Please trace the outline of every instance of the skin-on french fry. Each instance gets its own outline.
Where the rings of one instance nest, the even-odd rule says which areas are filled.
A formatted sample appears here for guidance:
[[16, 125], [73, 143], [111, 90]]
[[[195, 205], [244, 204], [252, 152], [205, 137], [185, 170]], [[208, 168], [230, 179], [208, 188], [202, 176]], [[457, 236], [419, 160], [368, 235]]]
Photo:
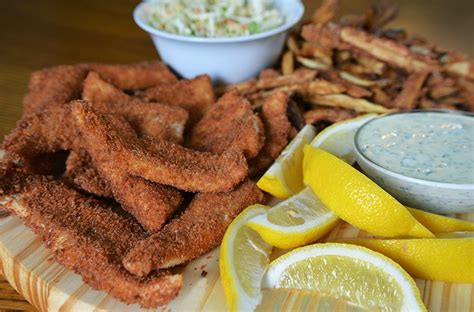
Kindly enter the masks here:
[[294, 71], [294, 55], [292, 51], [288, 51], [284, 53], [282, 58], [281, 69], [283, 75], [289, 75], [293, 73]]
[[328, 65], [316, 60], [316, 59], [305, 58], [300, 56], [298, 56], [297, 59], [298, 62], [305, 66], [309, 68], [316, 69], [328, 69], [329, 67], [329, 65]]
[[405, 110], [414, 109], [416, 106], [416, 101], [421, 91], [423, 84], [426, 79], [428, 72], [420, 72], [411, 74], [405, 82], [402, 90], [394, 100], [394, 107], [400, 109]]
[[297, 40], [294, 35], [290, 34], [288, 38], [287, 37], [286, 45], [289, 51], [293, 52], [295, 54], [299, 54], [300, 49], [299, 48]]
[[299, 56], [311, 58], [316, 58], [323, 63], [329, 66], [332, 66], [332, 52], [330, 49], [326, 49], [315, 43], [309, 42], [304, 42], [300, 51]]
[[340, 107], [354, 110], [358, 112], [373, 113], [386, 113], [394, 111], [383, 106], [378, 104], [372, 103], [364, 99], [353, 98], [347, 95], [341, 94], [333, 94], [331, 95], [315, 95], [310, 97], [309, 96], [307, 100], [312, 103], [317, 104], [331, 106]]
[[317, 9], [311, 18], [311, 22], [312, 24], [321, 25], [325, 24], [333, 18], [339, 6], [339, 1], [337, 0], [329, 0], [327, 1], [323, 1], [322, 5]]

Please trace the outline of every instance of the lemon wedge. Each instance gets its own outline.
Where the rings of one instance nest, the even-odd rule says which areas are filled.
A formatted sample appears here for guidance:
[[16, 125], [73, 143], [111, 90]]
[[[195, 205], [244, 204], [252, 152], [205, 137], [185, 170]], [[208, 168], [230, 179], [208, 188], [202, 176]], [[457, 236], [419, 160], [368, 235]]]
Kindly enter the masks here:
[[395, 262], [381, 254], [362, 247], [335, 243], [316, 244], [298, 248], [274, 260], [269, 266], [262, 283], [262, 287], [273, 288], [282, 288], [312, 290], [324, 295], [343, 299], [353, 304], [373, 310], [420, 311], [426, 310], [422, 302], [418, 288], [412, 278]]
[[425, 237], [435, 237], [432, 233], [414, 218], [406, 208], [389, 194], [360, 172], [335, 156], [321, 149], [306, 145], [304, 149], [304, 158], [303, 167], [305, 184], [310, 185], [314, 193], [318, 196], [322, 203], [342, 219], [355, 226], [370, 233], [387, 237], [402, 236]]
[[448, 217], [435, 214], [412, 208], [407, 207], [411, 214], [422, 224], [433, 233], [446, 233], [453, 232], [470, 231], [474, 231], [474, 222], [467, 221]]
[[269, 257], [272, 248], [253, 230], [245, 225], [248, 220], [260, 214], [264, 214], [267, 210], [261, 205], [253, 205], [244, 210], [231, 224], [228, 228], [223, 239], [220, 252], [220, 274], [225, 295], [228, 306], [231, 311], [252, 311], [261, 302], [261, 281], [265, 271], [269, 262]]
[[339, 219], [333, 212], [324, 206], [321, 202], [314, 194], [310, 188], [306, 187], [299, 193], [279, 203], [273, 207], [267, 210], [265, 214], [261, 214], [254, 217], [248, 221], [247, 225], [259, 233], [264, 240], [271, 245], [283, 249], [294, 248], [311, 243], [315, 241], [325, 234], [337, 224]]
[[383, 254], [400, 264], [405, 270], [415, 277], [430, 280], [439, 280], [448, 282], [469, 283], [474, 283], [474, 237], [466, 237], [415, 239], [351, 239], [343, 240], [343, 242], [363, 246]]
[[355, 163], [354, 138], [356, 131], [364, 124], [370, 120], [378, 116], [377, 114], [366, 114], [361, 116], [343, 121], [335, 123], [321, 131], [311, 142], [311, 146], [318, 147], [338, 157], [351, 165]]
[[315, 137], [315, 131], [314, 127], [310, 125], [305, 125], [287, 146], [280, 155], [257, 183], [258, 187], [263, 190], [278, 198], [287, 198], [303, 189], [302, 169], [303, 149], [304, 145], [308, 144]]

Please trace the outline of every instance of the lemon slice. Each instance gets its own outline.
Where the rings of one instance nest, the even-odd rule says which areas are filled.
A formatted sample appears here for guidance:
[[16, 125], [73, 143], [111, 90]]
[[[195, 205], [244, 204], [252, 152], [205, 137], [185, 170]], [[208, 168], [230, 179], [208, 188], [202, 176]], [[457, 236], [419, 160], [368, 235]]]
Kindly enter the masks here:
[[304, 187], [303, 182], [302, 168], [303, 150], [304, 145], [308, 144], [315, 137], [315, 131], [314, 127], [310, 125], [305, 125], [282, 152], [272, 165], [257, 183], [258, 187], [278, 198], [286, 198], [298, 192]]
[[257, 215], [248, 221], [247, 225], [259, 233], [264, 240], [271, 245], [283, 249], [293, 248], [312, 243], [325, 234], [337, 224], [339, 219], [333, 212], [324, 206], [321, 202], [314, 194], [310, 188], [306, 187], [302, 191], [286, 200], [279, 203], [267, 211], [266, 214]]
[[425, 237], [435, 237], [432, 233], [414, 218], [406, 208], [389, 194], [360, 172], [335, 156], [321, 149], [307, 145], [304, 149], [304, 158], [303, 167], [305, 184], [310, 185], [314, 193], [318, 196], [322, 203], [342, 219], [355, 226], [370, 233], [387, 237], [402, 236]]
[[231, 311], [252, 311], [261, 302], [261, 281], [265, 271], [269, 262], [269, 256], [272, 248], [253, 230], [245, 225], [248, 220], [260, 214], [264, 214], [267, 210], [261, 205], [253, 205], [244, 210], [231, 224], [228, 228], [223, 239], [220, 252], [220, 271], [223, 288], [228, 306]]
[[335, 123], [326, 128], [315, 137], [311, 143], [311, 146], [318, 147], [340, 158], [351, 165], [355, 163], [354, 141], [354, 137], [357, 130], [364, 124], [370, 120], [378, 116], [377, 114], [367, 114], [351, 119]]
[[384, 254], [398, 263], [408, 272], [415, 277], [430, 280], [438, 280], [450, 282], [467, 283], [474, 283], [474, 237], [470, 236], [460, 237], [453, 236], [453, 238], [410, 239], [353, 239], [343, 240], [344, 242], [363, 246]]
[[283, 288], [312, 290], [320, 293], [325, 296], [341, 298], [353, 304], [371, 309], [393, 311], [426, 311], [421, 299], [419, 291], [413, 279], [396, 263], [383, 255], [362, 247], [345, 244], [327, 243], [329, 244], [316, 244], [296, 249], [280, 257], [271, 263], [263, 279], [262, 286], [270, 288]]
[[412, 208], [407, 207], [411, 214], [422, 224], [433, 233], [446, 233], [453, 232], [470, 231], [474, 231], [474, 222], [467, 221], [448, 217], [435, 214]]

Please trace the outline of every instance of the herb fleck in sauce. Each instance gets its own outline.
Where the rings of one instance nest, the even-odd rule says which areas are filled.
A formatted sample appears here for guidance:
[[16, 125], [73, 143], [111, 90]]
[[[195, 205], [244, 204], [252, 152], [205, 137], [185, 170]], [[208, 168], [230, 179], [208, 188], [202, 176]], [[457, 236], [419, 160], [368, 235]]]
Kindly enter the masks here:
[[357, 138], [357, 143], [360, 150], [367, 158], [380, 166], [392, 171], [407, 176], [432, 181], [449, 183], [470, 184], [474, 183], [474, 118], [467, 115], [431, 112], [422, 112], [418, 113], [396, 114], [371, 121], [361, 129]]

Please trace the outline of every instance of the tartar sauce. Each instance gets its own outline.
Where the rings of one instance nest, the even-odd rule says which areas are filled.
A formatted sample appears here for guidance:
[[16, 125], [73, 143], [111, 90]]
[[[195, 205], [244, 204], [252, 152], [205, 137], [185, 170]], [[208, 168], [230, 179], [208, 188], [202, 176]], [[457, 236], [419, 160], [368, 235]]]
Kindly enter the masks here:
[[469, 184], [474, 183], [474, 117], [460, 114], [437, 112], [416, 112], [390, 115], [380, 119], [374, 119], [361, 128], [356, 139], [356, 143], [362, 154], [376, 164], [389, 170], [407, 176], [432, 181], [448, 183]]

